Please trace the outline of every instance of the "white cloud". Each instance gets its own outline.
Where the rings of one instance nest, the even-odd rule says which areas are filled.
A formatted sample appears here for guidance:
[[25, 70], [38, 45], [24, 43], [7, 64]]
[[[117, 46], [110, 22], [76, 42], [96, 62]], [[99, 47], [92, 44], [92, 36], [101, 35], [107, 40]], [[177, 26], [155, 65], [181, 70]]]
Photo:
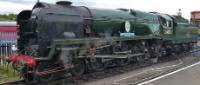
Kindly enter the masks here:
[[[13, 13], [17, 14], [21, 11], [27, 9], [32, 9], [32, 8], [37, 1], [38, 0], [0, 0], [0, 14], [6, 14]], [[71, 1], [75, 3], [75, 5], [86, 5], [88, 4], [84, 1], [74, 0]], [[54, 3], [58, 1], [61, 1], [59, 0], [40, 0], [41, 2]]]
[[35, 2], [35, 0], [0, 0], [0, 2], [9, 2], [13, 3], [26, 4], [33, 4], [31, 3]]
[[13, 13], [18, 13], [22, 10], [26, 9], [30, 9], [34, 6], [31, 4], [27, 4], [29, 5], [25, 4], [24, 5], [16, 3], [4, 2], [0, 2], [1, 6], [0, 4], [0, 14], [4, 14]]
[[200, 6], [198, 5], [200, 1], [198, 0], [91, 0], [93, 1], [89, 1], [94, 3], [96, 4], [92, 5], [93, 7], [108, 8], [130, 8], [139, 10], [148, 11], [153, 11], [165, 13], [170, 14], [176, 14], [178, 10], [178, 9], [182, 9], [182, 12], [183, 16], [187, 18], [188, 20], [190, 17], [190, 12], [196, 10], [200, 10]]
[[[130, 8], [145, 11], [153, 11], [165, 13], [170, 14], [176, 14], [176, 13], [181, 7], [183, 16], [187, 18], [188, 20], [190, 17], [190, 12], [196, 10], [200, 10], [200, 6], [198, 5], [200, 1], [198, 0], [69, 0], [71, 1], [76, 5], [81, 5], [93, 7], [102, 8], [108, 8], [112, 9], [119, 8]], [[18, 0], [19, 1], [21, 1], [17, 3], [12, 1], [16, 1], [16, 0], [10, 0], [4, 1], [0, 0], [0, 13], [19, 13], [21, 10], [26, 9], [31, 9], [33, 5], [34, 5], [37, 0], [29, 0], [29, 2], [27, 2], [27, 0]], [[54, 3], [57, 1], [61, 1], [59, 0], [41, 0], [39, 1], [50, 3]], [[26, 1], [26, 3], [30, 3], [28, 4], [24, 4], [23, 1]]]

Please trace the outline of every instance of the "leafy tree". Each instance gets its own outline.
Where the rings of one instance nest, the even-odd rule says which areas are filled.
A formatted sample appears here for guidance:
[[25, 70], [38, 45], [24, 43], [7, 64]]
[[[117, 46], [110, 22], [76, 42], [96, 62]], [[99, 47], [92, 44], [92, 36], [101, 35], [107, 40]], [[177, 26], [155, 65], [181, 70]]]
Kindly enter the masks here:
[[1, 14], [0, 17], [0, 21], [15, 21], [16, 20], [16, 16], [18, 15], [14, 14]]

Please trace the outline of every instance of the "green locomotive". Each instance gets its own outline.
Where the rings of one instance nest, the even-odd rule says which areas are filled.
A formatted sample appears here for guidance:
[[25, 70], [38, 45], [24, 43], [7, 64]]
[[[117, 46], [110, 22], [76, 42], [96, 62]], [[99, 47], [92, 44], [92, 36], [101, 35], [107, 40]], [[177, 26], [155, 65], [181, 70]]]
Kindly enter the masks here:
[[[19, 14], [17, 18], [19, 39], [18, 40], [18, 47], [20, 55], [16, 56], [12, 56], [8, 58], [8, 62], [14, 62], [13, 64], [14, 68], [20, 70], [24, 79], [28, 81], [32, 81], [43, 82], [51, 80], [58, 77], [62, 77], [64, 73], [65, 74], [70, 72], [72, 75], [77, 76], [81, 75], [86, 72], [91, 71], [101, 71], [108, 67], [117, 66], [123, 66], [136, 61], [151, 61], [155, 63], [158, 59], [167, 55], [175, 54], [192, 49], [193, 44], [197, 43], [197, 27], [190, 24], [181, 17], [179, 16], [171, 16], [166, 14], [154, 13], [148, 13], [140, 11], [129, 9], [98, 9], [90, 8], [82, 6], [72, 6], [71, 2], [61, 1], [56, 4], [49, 4], [40, 2], [36, 4], [32, 10], [27, 10], [23, 11]], [[175, 47], [177, 49], [172, 49]]]

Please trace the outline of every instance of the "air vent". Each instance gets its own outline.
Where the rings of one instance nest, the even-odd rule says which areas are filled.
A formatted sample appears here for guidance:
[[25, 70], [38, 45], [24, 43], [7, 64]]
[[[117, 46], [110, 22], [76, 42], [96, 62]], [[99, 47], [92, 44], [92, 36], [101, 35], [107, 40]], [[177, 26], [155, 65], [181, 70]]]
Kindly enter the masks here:
[[72, 2], [68, 1], [59, 1], [55, 3], [58, 5], [67, 6], [71, 6]]

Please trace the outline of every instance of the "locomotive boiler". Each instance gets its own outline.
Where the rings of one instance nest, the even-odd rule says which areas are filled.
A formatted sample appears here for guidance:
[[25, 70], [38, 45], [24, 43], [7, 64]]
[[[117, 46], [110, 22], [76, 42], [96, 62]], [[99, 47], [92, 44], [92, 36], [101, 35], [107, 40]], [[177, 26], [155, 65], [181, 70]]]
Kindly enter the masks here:
[[[22, 76], [26, 81], [37, 82], [46, 82], [57, 78], [64, 77], [65, 74], [70, 73], [74, 76], [78, 76], [83, 74], [86, 72], [101, 71], [109, 67], [116, 66], [123, 66], [133, 62], [151, 61], [155, 64], [159, 57], [160, 58], [167, 55], [175, 54], [192, 49], [193, 44], [197, 42], [197, 34], [196, 32], [197, 28], [187, 22], [181, 21], [182, 17], [180, 16], [171, 16], [166, 14], [154, 13], [149, 13], [135, 10], [131, 9], [103, 9], [93, 8], [82, 6], [73, 6], [71, 2], [65, 1], [60, 1], [55, 4], [51, 4], [40, 2], [36, 3], [32, 10], [25, 10], [19, 13], [17, 17], [18, 31], [18, 55], [13, 55], [8, 58], [8, 62], [13, 62], [13, 67], [17, 70], [21, 72]], [[176, 47], [176, 49], [172, 48]]]

